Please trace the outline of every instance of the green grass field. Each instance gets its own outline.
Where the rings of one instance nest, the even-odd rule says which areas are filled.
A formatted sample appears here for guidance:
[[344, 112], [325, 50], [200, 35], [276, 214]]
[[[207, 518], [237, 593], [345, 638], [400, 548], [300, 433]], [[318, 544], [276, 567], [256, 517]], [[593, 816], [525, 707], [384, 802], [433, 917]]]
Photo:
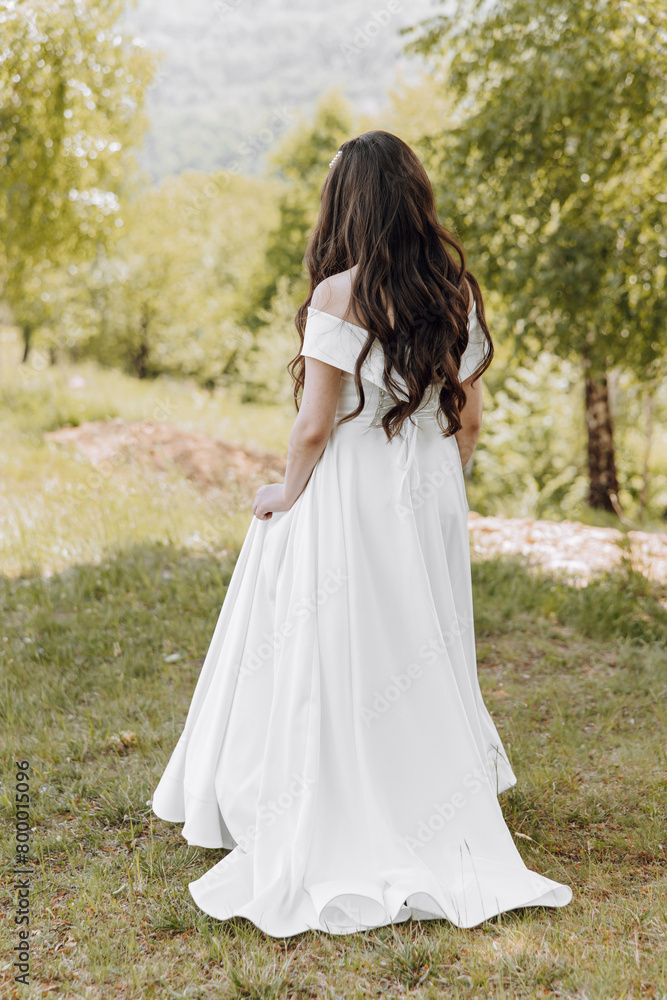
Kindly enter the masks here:
[[66, 425], [119, 417], [125, 420], [172, 424], [251, 448], [284, 452], [294, 417], [293, 406], [253, 406], [239, 403], [230, 394], [205, 392], [192, 383], [169, 378], [141, 381], [95, 364], [60, 365], [37, 370], [17, 364], [19, 345], [14, 333], [0, 331], [0, 509], [4, 518], [0, 538], [0, 570], [10, 575], [31, 570], [44, 573], [60, 572], [81, 562], [96, 562], [120, 546], [163, 541], [207, 554], [238, 550], [248, 523], [248, 497], [219, 497], [213, 492], [204, 493], [181, 475], [161, 474], [147, 464], [110, 462], [94, 467], [83, 455], [45, 439], [45, 433]]
[[[187, 846], [178, 826], [161, 822], [146, 805], [179, 734], [250, 515], [247, 503], [227, 508], [176, 477], [159, 478], [145, 469], [118, 470], [100, 480], [83, 459], [44, 442], [43, 432], [71, 420], [120, 415], [128, 419], [155, 419], [156, 406], [169, 402], [167, 421], [261, 447], [283, 448], [292, 418], [290, 410], [267, 411], [208, 396], [184, 384], [163, 382], [142, 385], [112, 372], [76, 369], [89, 381], [74, 392], [66, 369], [55, 368], [19, 384], [3, 381], [1, 509], [8, 514], [0, 553], [3, 770], [0, 789], [5, 869], [0, 980], [7, 997], [223, 999], [232, 998], [510, 998], [555, 997], [599, 1000], [667, 997], [666, 775], [667, 593], [631, 574], [612, 575], [580, 590], [529, 573], [515, 560], [474, 564], [476, 630], [482, 690], [511, 758], [519, 783], [501, 797], [503, 811], [527, 865], [573, 887], [574, 901], [562, 910], [532, 909], [505, 914], [469, 931], [441, 921], [413, 922], [339, 938], [311, 932], [286, 940], [269, 939], [246, 920], [215, 921], [197, 910], [186, 887], [224, 854]], [[17, 940], [10, 873], [14, 838], [14, 760], [30, 761], [31, 839], [35, 871], [31, 891], [31, 986], [15, 989], [12, 950]]]
[[[602, 581], [581, 592], [535, 580], [516, 564], [487, 562], [474, 567], [481, 682], [485, 696], [507, 746], [520, 782], [501, 797], [504, 813], [528, 865], [574, 887], [574, 900], [563, 911], [529, 910], [504, 915], [472, 930], [459, 930], [444, 922], [410, 923], [343, 938], [312, 932], [284, 941], [269, 939], [243, 919], [220, 923], [196, 910], [186, 886], [222, 856], [222, 852], [187, 847], [177, 826], [158, 821], [145, 805], [178, 735], [232, 569], [232, 563], [163, 545], [133, 547], [98, 565], [81, 565], [46, 579], [37, 576], [2, 580], [3, 732], [5, 740], [2, 809], [6, 845], [12, 842], [12, 758], [26, 758], [31, 765], [33, 847], [36, 870], [32, 895], [33, 987], [20, 995], [78, 997], [437, 997], [662, 997], [667, 979], [665, 720], [664, 701], [667, 655], [659, 640], [667, 630], [667, 612], [639, 579]], [[4, 921], [4, 955], [10, 954], [15, 928]], [[1, 975], [10, 989], [11, 971], [5, 963]], [[14, 901], [5, 898], [8, 917]]]

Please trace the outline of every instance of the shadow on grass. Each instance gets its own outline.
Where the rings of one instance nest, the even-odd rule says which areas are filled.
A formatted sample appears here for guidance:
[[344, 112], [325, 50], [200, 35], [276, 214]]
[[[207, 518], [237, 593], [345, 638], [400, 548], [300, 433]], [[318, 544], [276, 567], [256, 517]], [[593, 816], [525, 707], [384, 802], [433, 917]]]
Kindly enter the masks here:
[[577, 630], [582, 636], [602, 640], [619, 638], [642, 644], [664, 643], [667, 638], [667, 588], [653, 584], [642, 575], [629, 569], [604, 574], [584, 588], [574, 587], [545, 572], [530, 572], [518, 557], [478, 561], [472, 563], [476, 631], [478, 635], [501, 629], [518, 614], [546, 617]]
[[[274, 943], [243, 917], [220, 923], [196, 910], [186, 887], [226, 853], [190, 847], [182, 839], [180, 825], [159, 822], [146, 804], [177, 738], [232, 575], [233, 562], [164, 545], [132, 547], [98, 565], [80, 565], [53, 577], [0, 578], [0, 596], [5, 612], [1, 637], [7, 697], [2, 702], [2, 733], [9, 754], [30, 758], [34, 781], [33, 823], [44, 896], [54, 913], [67, 904], [64, 936], [75, 925], [79, 946], [96, 981], [110, 983], [131, 966], [140, 977], [133, 996], [167, 996], [165, 983], [214, 982], [224, 996], [318, 995], [321, 962], [330, 962], [340, 995], [354, 997], [359, 974], [380, 993], [447, 988], [452, 995], [532, 996], [574, 976], [578, 964], [557, 951], [561, 924], [597, 940], [599, 917], [578, 901], [561, 913], [531, 909], [505, 914], [465, 933], [443, 921], [409, 923], [335, 941], [315, 931]], [[654, 696], [665, 660], [667, 617], [660, 592], [635, 575], [609, 576], [581, 590], [527, 572], [517, 561], [496, 560], [473, 565], [476, 632], [493, 638], [495, 652], [484, 672], [501, 731], [512, 731], [508, 749], [520, 783], [501, 797], [503, 811], [528, 866], [569, 884], [586, 887], [587, 899], [623, 901], [659, 875], [658, 842], [664, 834], [662, 735]], [[559, 628], [567, 651], [552, 662], [538, 659]], [[526, 667], [524, 635], [527, 630], [538, 653]], [[617, 951], [628, 935], [619, 916]], [[545, 934], [551, 934], [553, 952], [539, 951]], [[495, 939], [508, 943], [502, 954], [490, 947]], [[579, 656], [592, 664], [588, 674], [579, 668]], [[8, 799], [2, 806], [3, 820], [11, 820]], [[624, 970], [612, 973], [620, 984]]]
[[[218, 618], [235, 560], [201, 556], [163, 543], [131, 547], [96, 565], [79, 565], [45, 579], [37, 573], [17, 578], [0, 577], [0, 601], [5, 612], [2, 649], [11, 680], [22, 686], [28, 699], [56, 705], [65, 684], [77, 685], [67, 693], [67, 701], [90, 690], [103, 691], [108, 672], [147, 677], [171, 672], [164, 664], [179, 663], [179, 672], [202, 661]], [[572, 587], [547, 574], [530, 572], [516, 559], [497, 559], [473, 563], [476, 635], [502, 630], [520, 614], [554, 620], [590, 638], [605, 640], [620, 638], [641, 645], [664, 642], [667, 637], [666, 591], [650, 584], [643, 576], [630, 572], [608, 574], [583, 589]], [[30, 670], [29, 683], [21, 673]]]

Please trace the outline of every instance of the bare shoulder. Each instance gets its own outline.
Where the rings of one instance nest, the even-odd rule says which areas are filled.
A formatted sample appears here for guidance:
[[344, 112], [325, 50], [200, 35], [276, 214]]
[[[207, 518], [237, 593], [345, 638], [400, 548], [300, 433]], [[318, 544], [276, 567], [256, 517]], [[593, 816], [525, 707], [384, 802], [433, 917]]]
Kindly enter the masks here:
[[311, 303], [313, 308], [330, 313], [343, 319], [348, 319], [353, 321], [353, 317], [349, 314], [353, 272], [351, 269], [331, 276], [325, 279], [317, 285], [313, 292]]

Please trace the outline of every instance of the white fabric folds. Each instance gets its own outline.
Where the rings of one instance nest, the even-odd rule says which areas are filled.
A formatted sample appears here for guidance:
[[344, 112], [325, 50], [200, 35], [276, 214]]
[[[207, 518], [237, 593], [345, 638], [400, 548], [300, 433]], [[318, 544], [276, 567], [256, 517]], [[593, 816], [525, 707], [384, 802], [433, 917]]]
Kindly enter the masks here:
[[[198, 907], [217, 919], [245, 916], [269, 935], [283, 938], [310, 929], [346, 934], [412, 918], [444, 918], [466, 928], [511, 908], [536, 905], [562, 906], [571, 899], [571, 889], [525, 867], [503, 818], [497, 795], [516, 781], [498, 733], [483, 702], [477, 678], [465, 486], [456, 439], [442, 435], [428, 401], [391, 443], [374, 419], [381, 403], [382, 359], [374, 350], [364, 367], [366, 402], [360, 417], [335, 427], [306, 487], [292, 508], [263, 522], [252, 518], [179, 738], [151, 800], [154, 813], [165, 820], [184, 824], [181, 834], [191, 844], [230, 852], [188, 887]], [[317, 310], [309, 311], [303, 353], [342, 369], [338, 417], [357, 407], [353, 364], [366, 335], [362, 329]], [[482, 345], [472, 332], [464, 368], [473, 374]]]

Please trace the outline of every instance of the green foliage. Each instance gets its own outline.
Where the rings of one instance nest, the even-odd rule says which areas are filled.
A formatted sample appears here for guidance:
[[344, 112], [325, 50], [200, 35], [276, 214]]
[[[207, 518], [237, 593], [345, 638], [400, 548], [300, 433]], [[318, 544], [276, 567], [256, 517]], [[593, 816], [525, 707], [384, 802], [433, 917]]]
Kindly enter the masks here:
[[102, 262], [100, 282], [93, 288], [99, 300], [99, 331], [88, 346], [91, 353], [107, 363], [120, 363], [140, 377], [164, 372], [195, 376], [201, 383], [212, 385], [234, 374], [236, 361], [251, 345], [251, 335], [238, 324], [238, 314], [244, 302], [244, 286], [263, 246], [263, 228], [272, 214], [266, 185], [222, 172], [209, 176], [192, 173], [164, 181], [159, 187], [145, 192], [129, 206], [127, 231], [115, 258]]
[[166, 373], [195, 377], [199, 383], [211, 386], [237, 377], [239, 364], [253, 345], [252, 334], [239, 324], [239, 315], [246, 307], [246, 286], [263, 253], [266, 226], [273, 216], [272, 184], [223, 172], [208, 176], [191, 172], [163, 181], [160, 186], [133, 193], [123, 204], [124, 228], [111, 253], [101, 249], [93, 260], [70, 266], [58, 300], [59, 309], [49, 327], [35, 340], [71, 357], [93, 357], [144, 378]]
[[244, 387], [244, 400], [252, 402], [284, 403], [293, 400], [294, 383], [286, 367], [299, 350], [299, 339], [294, 323], [296, 308], [293, 296], [289, 294], [289, 280], [286, 276], [278, 277], [276, 292], [269, 309], [261, 311], [259, 315], [263, 325], [255, 332], [251, 349], [238, 361], [238, 375]]
[[52, 269], [91, 252], [91, 248], [109, 241], [119, 220], [119, 194], [132, 167], [130, 149], [142, 134], [144, 122], [141, 112], [144, 90], [151, 74], [152, 61], [141, 46], [123, 35], [116, 26], [124, 6], [121, 0], [95, 0], [86, 4], [58, 0], [45, 4], [30, 0], [13, 3], [4, 0], [0, 5], [3, 45], [0, 57], [0, 224], [3, 234], [0, 267], [4, 281], [4, 294], [28, 340], [32, 330], [51, 320]]
[[[77, 426], [86, 421], [110, 420], [120, 416], [119, 409], [104, 398], [89, 399], [83, 407], [81, 401], [68, 385], [57, 385], [34, 377], [23, 384], [17, 381], [0, 384], [0, 407], [4, 413], [11, 413], [14, 424], [35, 441], [41, 441], [43, 433], [65, 426]], [[9, 450], [5, 443], [5, 458]], [[5, 434], [8, 429], [5, 424]]]
[[265, 257], [252, 285], [246, 322], [252, 330], [261, 326], [261, 311], [269, 309], [280, 278], [286, 278], [295, 302], [304, 300], [308, 287], [307, 274], [303, 262], [307, 241], [316, 219], [319, 205], [319, 194], [332, 158], [342, 142], [354, 134], [352, 115], [348, 105], [338, 93], [332, 92], [320, 100], [313, 120], [303, 120], [288, 133], [269, 161], [284, 186], [278, 200], [279, 220], [269, 233]]
[[504, 0], [489, 7], [478, 0], [463, 0], [451, 16], [439, 16], [423, 26], [412, 48], [428, 54], [447, 69], [447, 79], [460, 109], [459, 121], [444, 133], [431, 135], [430, 157], [443, 213], [459, 221], [461, 234], [484, 281], [504, 296], [511, 325], [522, 324], [515, 349], [529, 353], [542, 346], [566, 358], [586, 356], [595, 372], [620, 364], [643, 376], [655, 371], [663, 356], [667, 238], [663, 225], [667, 173], [664, 138], [667, 80], [664, 74], [667, 16], [659, 0], [610, 4], [603, 0], [551, 0], [538, 6], [531, 0]]
[[583, 430], [581, 376], [576, 366], [544, 351], [529, 363], [507, 358], [507, 344], [498, 349], [497, 364], [492, 365], [485, 377], [487, 391], [482, 438], [474, 455], [469, 497], [470, 504], [478, 513], [538, 517], [577, 517], [586, 493], [585, 446]]
[[[474, 456], [468, 487], [470, 507], [481, 514], [592, 520], [585, 503], [587, 488], [583, 377], [579, 366], [544, 351], [531, 360], [512, 357], [509, 343], [500, 338], [495, 361], [486, 374], [482, 435]], [[667, 502], [667, 385], [646, 384], [629, 373], [615, 373], [611, 386], [618, 457], [619, 499], [624, 512], [633, 522], [648, 519], [659, 529]], [[647, 412], [649, 397], [653, 410], [654, 433], [648, 437]]]
[[262, 0], [261, 5], [241, 0], [190, 0], [186, 7], [181, 0], [134, 0], [126, 12], [126, 23], [162, 56], [159, 72], [149, 96], [151, 127], [141, 159], [155, 181], [188, 169], [206, 172], [238, 164], [243, 175], [257, 175], [265, 170], [267, 155], [299, 109], [310, 117], [321, 95], [335, 84], [351, 102], [369, 107], [381, 107], [398, 71], [412, 72], [415, 60], [405, 58], [397, 27], [428, 15], [432, 0], [413, 0], [393, 4], [390, 12], [386, 0], [375, 6], [360, 4], [358, 0], [339, 0], [329, 7], [309, 0]]
[[[667, 458], [664, 389], [656, 391], [655, 426], [649, 462], [645, 385], [659, 385], [666, 251], [662, 220], [667, 188], [664, 163], [664, 83], [657, 68], [662, 50], [659, 9], [652, 0], [641, 19], [635, 2], [613, 9], [595, 1], [552, 0], [538, 12], [528, 0], [504, 0], [488, 10], [469, 0], [457, 8], [457, 20], [435, 19], [418, 44], [433, 61], [433, 75], [394, 96], [392, 108], [362, 127], [388, 127], [407, 137], [430, 167], [443, 220], [460, 234], [485, 290], [498, 358], [487, 374], [484, 430], [469, 483], [471, 503], [479, 512], [580, 517], [586, 482], [581, 352], [602, 366], [614, 361], [613, 390], [621, 505], [631, 518], [646, 505], [652, 518], [667, 505]], [[118, 0], [96, 0], [84, 9], [59, 1], [45, 5], [0, 2], [1, 25], [9, 43], [0, 57], [0, 161], [0, 221], [3, 225], [0, 262], [7, 300], [31, 347], [30, 374], [56, 361], [93, 359], [141, 377], [187, 376], [208, 389], [218, 386], [247, 401], [290, 405], [293, 384], [285, 368], [299, 346], [292, 319], [309, 286], [302, 259], [328, 165], [341, 141], [361, 130], [362, 122], [339, 92], [331, 92], [277, 144], [278, 125], [268, 141], [270, 177], [239, 176], [260, 136], [247, 135], [237, 163], [211, 174], [188, 171], [155, 187], [139, 184], [131, 155], [143, 131], [142, 101], [152, 62], [142, 47], [114, 25], [122, 6]], [[45, 427], [83, 419], [76, 402], [54, 406], [35, 397], [30, 404], [44, 411]]]

